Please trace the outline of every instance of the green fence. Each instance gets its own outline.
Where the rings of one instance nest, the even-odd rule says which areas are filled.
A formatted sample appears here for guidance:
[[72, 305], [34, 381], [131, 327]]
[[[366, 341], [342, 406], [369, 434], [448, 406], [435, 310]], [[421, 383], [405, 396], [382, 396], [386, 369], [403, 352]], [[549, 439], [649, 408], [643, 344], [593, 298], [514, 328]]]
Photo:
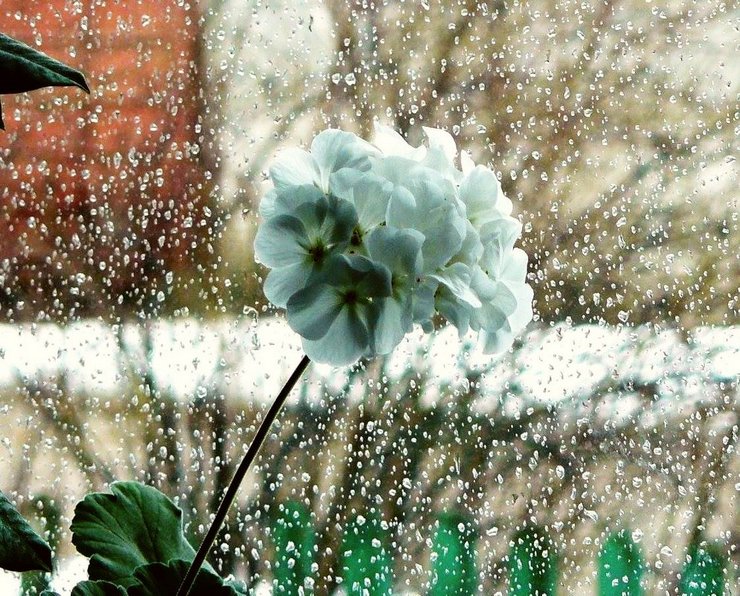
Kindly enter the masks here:
[[[357, 516], [345, 529], [340, 551], [342, 586], [350, 596], [387, 596], [393, 593], [393, 561], [390, 549], [390, 530], [383, 527], [379, 519]], [[429, 596], [476, 595], [479, 581], [476, 560], [477, 535], [472, 524], [465, 516], [455, 513], [442, 513], [437, 520], [429, 566]], [[273, 527], [276, 561], [273, 585], [274, 593], [294, 596], [309, 594], [315, 554], [315, 536], [309, 511], [299, 503], [283, 505]], [[527, 527], [516, 533], [512, 539], [507, 560], [507, 595], [512, 596], [555, 596], [558, 591], [558, 558], [555, 546], [542, 528]], [[598, 555], [597, 566], [597, 596], [643, 596], [645, 567], [639, 547], [625, 530], [608, 535]], [[725, 596], [726, 590], [724, 573], [725, 559], [722, 554], [710, 549], [694, 549], [688, 556], [681, 576], [679, 594], [683, 596]]]
[[[391, 530], [376, 517], [357, 516], [346, 526], [341, 542], [341, 584], [349, 596], [390, 596], [393, 592], [393, 559], [391, 547]], [[308, 596], [316, 573], [317, 540], [311, 513], [304, 504], [289, 501], [280, 505], [272, 524], [272, 536], [275, 555], [273, 562], [273, 593], [282, 596]], [[476, 557], [477, 534], [471, 521], [462, 514], [448, 512], [438, 515], [429, 562], [429, 596], [469, 596], [477, 593], [479, 581]], [[507, 592], [508, 596], [555, 596], [558, 592], [558, 557], [554, 544], [542, 528], [524, 527], [512, 537], [507, 560]], [[643, 596], [645, 567], [639, 547], [625, 530], [610, 534], [603, 544], [597, 559], [597, 596]], [[711, 547], [691, 548], [680, 577], [678, 593], [682, 596], [723, 596], [728, 595], [725, 577], [726, 556]], [[52, 544], [56, 545], [59, 528], [58, 511], [50, 499], [37, 499], [40, 523]], [[48, 586], [49, 574], [23, 574], [22, 596], [37, 594]]]

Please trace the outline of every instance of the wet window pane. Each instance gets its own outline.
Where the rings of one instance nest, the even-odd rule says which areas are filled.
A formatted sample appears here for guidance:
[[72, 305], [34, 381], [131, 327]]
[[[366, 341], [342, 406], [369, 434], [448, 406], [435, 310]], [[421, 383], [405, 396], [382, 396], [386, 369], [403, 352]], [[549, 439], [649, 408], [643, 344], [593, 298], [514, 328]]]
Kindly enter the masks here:
[[[300, 159], [276, 174], [279, 156], [311, 145], [318, 132], [338, 128], [380, 145], [377, 123], [394, 129], [414, 148], [441, 142], [440, 128], [454, 139], [456, 174], [446, 182], [459, 194], [468, 161], [492, 171], [485, 193], [499, 184], [522, 231], [515, 245], [527, 254], [526, 283], [534, 290], [532, 321], [496, 354], [486, 354], [475, 333], [458, 334], [449, 292], [473, 308], [477, 297], [458, 289], [473, 278], [438, 272], [431, 294], [438, 310], [378, 357], [360, 350], [349, 367], [313, 362], [290, 395], [245, 481], [208, 561], [215, 572], [258, 594], [718, 594], [738, 591], [738, 384], [740, 349], [738, 302], [737, 11], [730, 3], [634, 0], [439, 2], [294, 2], [61, 0], [4, 0], [0, 6], [2, 32], [83, 72], [90, 88], [54, 87], [0, 96], [4, 126], [0, 139], [0, 489], [56, 551], [53, 575], [0, 572], [0, 592], [34, 594], [49, 586], [64, 595], [87, 576], [87, 560], [71, 542], [75, 505], [86, 493], [106, 491], [115, 480], [137, 481], [158, 488], [182, 509], [185, 535], [197, 549], [223, 493], [272, 401], [308, 348], [285, 313], [264, 296], [268, 267], [255, 261], [255, 235], [272, 214], [259, 204], [284, 179], [301, 175]], [[426, 234], [419, 252], [428, 264], [448, 237], [431, 206], [414, 224]], [[321, 173], [308, 186], [330, 203], [346, 199]], [[429, 189], [448, 174], [431, 147], [426, 154]], [[377, 277], [364, 311], [344, 294], [367, 327], [378, 302]], [[500, 304], [509, 304], [506, 274], [487, 271]], [[412, 151], [392, 182], [400, 188], [414, 178]], [[372, 235], [353, 220], [346, 250]], [[356, 339], [357, 322], [331, 346], [336, 354]], [[384, 186], [354, 203], [364, 218]], [[459, 221], [475, 221], [472, 190]], [[384, 209], [377, 228], [393, 228], [392, 208]], [[273, 246], [292, 242], [287, 231]]]

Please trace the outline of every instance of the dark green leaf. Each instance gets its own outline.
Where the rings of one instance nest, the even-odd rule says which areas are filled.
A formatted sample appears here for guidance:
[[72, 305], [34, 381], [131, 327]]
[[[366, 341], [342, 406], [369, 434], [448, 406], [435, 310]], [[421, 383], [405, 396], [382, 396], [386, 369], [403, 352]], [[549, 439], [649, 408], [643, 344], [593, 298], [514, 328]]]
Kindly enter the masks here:
[[[127, 596], [157, 596], [175, 594], [186, 574], [189, 566], [189, 561], [183, 560], [173, 560], [166, 564], [162, 563], [153, 563], [137, 568], [134, 574], [135, 584], [129, 587]], [[238, 596], [238, 592], [226, 584], [218, 575], [205, 569], [201, 569], [191, 590], [191, 594], [214, 596]]]
[[478, 582], [475, 558], [476, 551], [475, 546], [476, 536], [470, 521], [460, 514], [447, 513], [440, 515], [433, 545], [434, 560], [432, 566], [432, 576], [430, 596], [439, 596], [454, 595], [469, 596], [476, 592]]
[[123, 588], [113, 583], [106, 581], [84, 581], [77, 584], [73, 589], [70, 596], [126, 596], [126, 590]]
[[52, 553], [48, 544], [36, 533], [5, 496], [0, 491], [0, 567], [7, 570], [20, 572], [36, 570], [52, 571]]
[[94, 580], [108, 580], [126, 587], [134, 583], [133, 574], [136, 568], [150, 563], [167, 562], [173, 559], [193, 560], [194, 551], [183, 535], [182, 512], [170, 499], [156, 489], [134, 482], [116, 482], [111, 485], [111, 493], [91, 493], [77, 505], [71, 527], [73, 534], [72, 542], [80, 553], [91, 558], [88, 570], [89, 577]]
[[82, 73], [56, 60], [13, 38], [0, 33], [0, 94], [19, 93], [33, 90], [49, 86], [76, 86], [89, 93], [89, 88]]
[[[50, 86], [76, 86], [89, 93], [89, 88], [82, 73], [56, 60], [13, 38], [0, 33], [0, 94], [20, 93]], [[0, 129], [4, 128], [0, 109]]]
[[39, 596], [60, 596], [57, 592], [50, 590], [43, 590], [45, 591], [41, 592]]

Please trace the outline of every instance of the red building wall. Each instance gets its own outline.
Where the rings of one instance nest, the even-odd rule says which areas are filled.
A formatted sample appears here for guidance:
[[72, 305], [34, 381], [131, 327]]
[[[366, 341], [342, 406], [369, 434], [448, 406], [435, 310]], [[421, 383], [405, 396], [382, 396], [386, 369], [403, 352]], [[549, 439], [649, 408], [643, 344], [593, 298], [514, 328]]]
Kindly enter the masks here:
[[199, 64], [201, 57], [197, 6], [171, 0], [161, 2], [108, 0], [51, 1], [1, 0], [0, 5], [0, 30], [84, 72], [91, 90], [91, 96], [75, 88], [57, 88], [1, 98], [6, 128], [0, 139], [0, 320], [99, 315], [121, 315], [156, 308], [179, 272], [193, 268], [213, 216], [208, 207], [208, 165], [201, 147]]

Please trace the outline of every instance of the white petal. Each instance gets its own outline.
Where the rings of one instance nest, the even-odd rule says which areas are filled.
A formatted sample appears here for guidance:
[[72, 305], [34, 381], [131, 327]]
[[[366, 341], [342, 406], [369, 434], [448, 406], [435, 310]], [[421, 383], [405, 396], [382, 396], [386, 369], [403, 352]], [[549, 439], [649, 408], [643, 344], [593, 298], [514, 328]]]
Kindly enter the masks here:
[[513, 313], [508, 316], [508, 321], [510, 326], [514, 333], [521, 331], [533, 318], [533, 312], [532, 303], [534, 294], [532, 288], [526, 284], [518, 284], [515, 286], [507, 283], [507, 285], [516, 299], [516, 307]]
[[461, 301], [446, 288], [439, 295], [436, 301], [436, 307], [440, 314], [449, 322], [456, 327], [461, 338], [467, 333], [470, 324], [472, 309], [469, 305]]
[[421, 270], [421, 247], [424, 241], [424, 236], [420, 232], [410, 229], [401, 230], [388, 226], [383, 226], [375, 229], [368, 235], [365, 242], [371, 259], [386, 266], [394, 276], [403, 276], [413, 280]]
[[259, 204], [259, 213], [265, 220], [277, 214], [275, 206], [276, 199], [278, 194], [277, 189], [271, 187], [265, 194]]
[[317, 340], [324, 336], [339, 315], [342, 308], [342, 302], [337, 292], [330, 285], [323, 283], [315, 283], [295, 293], [287, 303], [287, 319], [291, 328], [306, 339]]
[[378, 312], [371, 325], [374, 341], [374, 349], [377, 354], [390, 354], [410, 329], [411, 320], [410, 299], [403, 303], [391, 298], [387, 298], [380, 301]]
[[475, 164], [469, 152], [464, 150], [465, 151], [461, 151], [461, 167], [463, 175], [467, 175], [475, 166]]
[[441, 150], [450, 163], [454, 163], [454, 160], [457, 154], [457, 148], [454, 139], [449, 133], [444, 130], [426, 127], [422, 128], [428, 140], [430, 148], [436, 148]]
[[303, 339], [303, 349], [312, 360], [336, 366], [343, 366], [353, 364], [368, 351], [369, 345], [368, 331], [355, 311], [345, 307], [339, 313], [324, 336], [320, 339], [316, 340]]
[[398, 228], [414, 227], [417, 217], [417, 205], [416, 198], [407, 188], [396, 186], [392, 191], [387, 209], [387, 221], [388, 225]]
[[410, 178], [416, 176], [417, 178], [425, 173], [429, 170], [420, 166], [418, 162], [403, 156], [391, 155], [382, 158], [373, 160], [372, 172], [395, 185], [406, 186]]
[[458, 186], [463, 174], [456, 168], [453, 162], [446, 155], [440, 147], [430, 147], [421, 163], [425, 167], [438, 174], [444, 179]]
[[331, 194], [335, 196], [349, 201], [353, 200], [354, 193], [353, 188], [366, 174], [362, 171], [350, 168], [344, 168], [330, 175], [329, 185]]
[[285, 308], [289, 299], [299, 290], [303, 289], [312, 271], [312, 267], [305, 263], [301, 262], [292, 265], [271, 270], [266, 277], [263, 290], [266, 297], [271, 303], [280, 308]]
[[483, 352], [488, 353], [499, 353], [509, 348], [515, 339], [532, 319], [532, 303], [533, 293], [531, 287], [525, 284], [521, 284], [516, 287], [506, 284], [516, 300], [516, 306], [513, 312], [508, 315], [506, 322], [497, 329], [489, 328], [481, 333], [484, 343]]
[[492, 300], [496, 293], [496, 289], [497, 285], [495, 281], [490, 278], [479, 266], [472, 267], [471, 283], [471, 287], [482, 302], [488, 302]]
[[306, 151], [296, 148], [289, 148], [279, 153], [275, 160], [270, 167], [270, 176], [275, 186], [278, 190], [287, 186], [302, 185], [309, 185], [318, 184], [320, 180], [320, 175], [318, 167], [313, 157]]
[[483, 245], [480, 239], [478, 232], [470, 221], [466, 221], [466, 233], [459, 251], [454, 258], [455, 261], [459, 261], [471, 266], [477, 264], [483, 255]]
[[511, 215], [513, 208], [513, 204], [511, 200], [505, 195], [501, 189], [499, 189], [497, 202], [496, 203], [496, 207], [501, 214], [507, 215]]
[[273, 216], [283, 214], [294, 215], [301, 205], [308, 203], [316, 203], [324, 197], [323, 193], [313, 185], [301, 185], [284, 187], [279, 190], [276, 189], [276, 195], [273, 202], [272, 213]]
[[501, 279], [509, 281], [523, 283], [526, 279], [528, 256], [521, 248], [514, 248], [508, 256], [501, 271]]
[[416, 161], [423, 159], [427, 151], [424, 147], [415, 148], [408, 144], [402, 136], [392, 128], [375, 122], [373, 144], [386, 155], [407, 157]]
[[370, 168], [369, 156], [375, 154], [377, 150], [354, 134], [334, 129], [328, 129], [318, 134], [314, 139], [311, 146], [311, 154], [317, 164], [319, 172], [319, 187], [325, 192], [329, 192], [329, 184], [331, 175], [343, 168], [351, 168], [365, 171]]
[[[460, 199], [465, 203], [469, 220], [478, 228], [493, 220], [499, 219], [503, 215], [508, 215], [511, 211], [511, 202], [503, 196], [498, 179], [492, 171], [482, 166], [477, 166], [469, 172], [461, 182], [459, 192]], [[508, 212], [504, 214], [501, 210], [502, 205], [500, 197], [504, 198], [508, 203]]]
[[475, 327], [489, 334], [493, 334], [500, 329], [508, 325], [507, 318], [507, 312], [501, 308], [501, 306], [495, 303], [486, 303], [473, 314], [475, 321]]
[[448, 288], [449, 291], [459, 300], [475, 308], [480, 307], [482, 304], [474, 291], [470, 288], [471, 278], [471, 271], [469, 267], [463, 263], [455, 263], [437, 273], [428, 276], [435, 279]]
[[427, 221], [418, 228], [425, 235], [425, 241], [422, 248], [424, 271], [431, 272], [445, 266], [460, 249], [466, 234], [466, 220], [459, 213], [454, 205], [447, 204], [426, 212]]
[[425, 327], [430, 323], [434, 315], [435, 305], [434, 295], [440, 283], [435, 280], [426, 278], [416, 288], [413, 295], [413, 321]]
[[[360, 228], [364, 231], [371, 229], [385, 222], [388, 203], [394, 186], [382, 177], [369, 173], [362, 173], [358, 176], [354, 176], [350, 183], [350, 175], [345, 175], [331, 179], [340, 181], [346, 194], [342, 196], [352, 203], [356, 209]], [[356, 173], [358, 171], [345, 169], [338, 174], [346, 172]], [[351, 187], [348, 187], [351, 182]]]
[[488, 271], [491, 276], [498, 278], [506, 265], [507, 260], [513, 249], [514, 244], [521, 234], [522, 225], [517, 219], [506, 216], [500, 219], [489, 222], [482, 227], [480, 231], [481, 240], [484, 247], [484, 253], [481, 259], [481, 265]]
[[304, 225], [298, 218], [288, 215], [279, 215], [264, 222], [258, 229], [254, 243], [256, 260], [270, 267], [284, 267], [303, 260], [307, 253], [302, 241], [306, 238], [306, 231]]
[[484, 332], [480, 335], [483, 339], [483, 352], [487, 354], [498, 354], [508, 349], [513, 343], [515, 336], [508, 327], [504, 327], [494, 332]]

